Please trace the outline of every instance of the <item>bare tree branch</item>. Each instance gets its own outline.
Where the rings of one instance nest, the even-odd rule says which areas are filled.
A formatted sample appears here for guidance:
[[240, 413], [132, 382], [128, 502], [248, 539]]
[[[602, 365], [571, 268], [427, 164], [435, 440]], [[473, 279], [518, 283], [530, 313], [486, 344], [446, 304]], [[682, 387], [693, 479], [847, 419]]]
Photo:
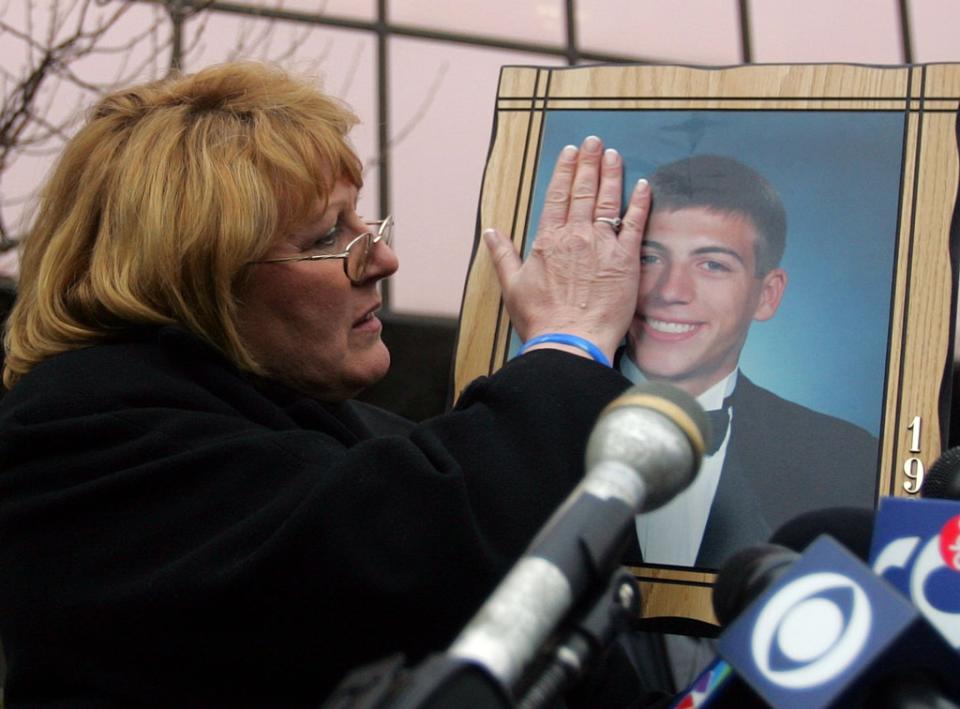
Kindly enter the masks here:
[[[421, 122], [436, 98], [438, 94], [444, 78], [449, 68], [449, 62], [445, 61], [439, 67], [418, 108], [404, 126], [391, 137], [388, 143], [387, 149], [391, 149], [405, 139]], [[375, 156], [368, 159], [365, 164], [365, 168], [377, 167], [380, 163], [380, 156]]]
[[[96, 95], [138, 75], [151, 62], [138, 60], [135, 66], [130, 66], [132, 52], [137, 45], [160, 25], [159, 18], [144, 30], [117, 43], [108, 41], [109, 33], [133, 6], [132, 0], [53, 0], [44, 4], [46, 12], [41, 15], [43, 22], [38, 22], [36, 5], [25, 1], [21, 27], [6, 20], [12, 3], [4, 2], [0, 19], [0, 33], [5, 43], [19, 42], [26, 54], [20, 70], [3, 67], [0, 112], [0, 181], [19, 154], [34, 154], [59, 148], [76, 124], [76, 110], [65, 113], [59, 94], [67, 85], [74, 89], [74, 110]], [[121, 60], [111, 81], [98, 81], [84, 79], [72, 67], [80, 60], [94, 56], [116, 54]], [[8, 246], [12, 238], [0, 210], [0, 250]], [[12, 204], [4, 189], [3, 205]], [[53, 115], [68, 116], [64, 118], [49, 118]]]
[[[32, 191], [18, 184], [16, 196], [9, 191], [10, 170], [19, 157], [32, 158], [58, 153], [81, 119], [81, 108], [102, 94], [135, 81], [157, 78], [170, 71], [172, 54], [177, 53], [181, 61], [206, 53], [203, 38], [212, 18], [224, 15], [209, 11], [215, 0], [45, 0], [41, 3], [28, 0], [0, 0], [0, 42], [11, 51], [22, 51], [21, 65], [6, 60], [0, 68], [0, 253], [11, 246], [16, 237], [6, 226], [4, 208], [30, 201]], [[324, 35], [319, 42], [316, 26], [254, 15], [240, 17], [232, 46], [221, 59], [257, 58], [275, 63], [300, 62], [299, 69], [314, 72], [328, 60], [338, 43]], [[413, 131], [434, 103], [449, 65], [440, 66], [417, 111], [391, 138], [388, 148], [397, 145]], [[364, 59], [365, 44], [358, 41], [340, 83], [338, 95], [347, 96]], [[109, 76], [96, 75], [89, 69], [100, 58], [110, 67]], [[325, 14], [328, 0], [317, 0], [313, 14]], [[125, 18], [131, 18], [121, 35], [117, 25]], [[369, 167], [381, 161], [375, 155], [366, 162]], [[152, 14], [129, 11], [134, 8], [152, 10]], [[275, 7], [282, 8], [285, 0], [272, 0]], [[309, 58], [309, 68], [304, 68], [304, 58]]]

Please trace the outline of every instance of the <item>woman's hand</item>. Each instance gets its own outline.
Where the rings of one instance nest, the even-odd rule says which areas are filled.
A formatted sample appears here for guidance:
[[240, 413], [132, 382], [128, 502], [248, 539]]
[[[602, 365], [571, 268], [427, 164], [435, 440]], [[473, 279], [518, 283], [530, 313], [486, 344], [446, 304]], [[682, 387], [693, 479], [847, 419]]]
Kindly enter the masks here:
[[[569, 145], [560, 153], [548, 190], [536, 238], [527, 261], [522, 263], [512, 243], [492, 228], [483, 234], [491, 252], [504, 301], [518, 335], [525, 341], [545, 333], [563, 332], [591, 340], [613, 361], [614, 352], [628, 329], [636, 308], [640, 268], [640, 248], [650, 206], [650, 190], [645, 180], [639, 181], [632, 193], [618, 234], [611, 224], [596, 220], [601, 217], [611, 219], [620, 217], [623, 167], [621, 157], [614, 149], [604, 151], [600, 139], [590, 135], [578, 150]], [[585, 354], [569, 346], [547, 343], [530, 348], [553, 347]]]

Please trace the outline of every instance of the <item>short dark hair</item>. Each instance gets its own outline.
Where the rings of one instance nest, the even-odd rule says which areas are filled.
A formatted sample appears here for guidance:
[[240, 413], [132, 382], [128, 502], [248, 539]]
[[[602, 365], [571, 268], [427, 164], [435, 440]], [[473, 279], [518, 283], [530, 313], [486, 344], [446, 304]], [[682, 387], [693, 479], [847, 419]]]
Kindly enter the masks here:
[[653, 202], [652, 209], [672, 211], [693, 207], [702, 207], [721, 212], [746, 216], [751, 220], [760, 237], [755, 247], [758, 275], [762, 275], [779, 265], [785, 249], [786, 227], [786, 213], [779, 194], [769, 181], [754, 169], [733, 158], [719, 155], [703, 154], [678, 160], [657, 168], [650, 178]]

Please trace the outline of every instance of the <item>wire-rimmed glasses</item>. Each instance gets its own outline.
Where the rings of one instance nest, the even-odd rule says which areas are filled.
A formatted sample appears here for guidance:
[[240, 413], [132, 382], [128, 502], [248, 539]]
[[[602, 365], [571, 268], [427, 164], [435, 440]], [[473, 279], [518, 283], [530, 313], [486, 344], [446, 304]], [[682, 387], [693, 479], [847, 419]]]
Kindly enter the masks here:
[[266, 259], [248, 262], [252, 264], [260, 264], [305, 261], [316, 261], [334, 259], [342, 259], [345, 274], [352, 283], [358, 285], [363, 283], [366, 270], [374, 246], [381, 242], [389, 246], [392, 241], [392, 234], [394, 223], [393, 217], [389, 215], [379, 220], [364, 220], [364, 224], [370, 227], [376, 227], [376, 231], [368, 231], [358, 235], [348, 243], [342, 252], [331, 254], [320, 254]]

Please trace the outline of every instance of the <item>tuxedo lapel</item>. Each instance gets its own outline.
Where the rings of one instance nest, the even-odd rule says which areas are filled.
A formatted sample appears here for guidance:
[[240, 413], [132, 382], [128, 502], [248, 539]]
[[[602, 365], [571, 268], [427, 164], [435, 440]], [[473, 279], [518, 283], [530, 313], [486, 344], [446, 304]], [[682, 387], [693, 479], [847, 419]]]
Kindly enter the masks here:
[[736, 399], [734, 399], [732, 428], [719, 483], [710, 512], [696, 563], [697, 568], [719, 568], [730, 555], [740, 549], [768, 538], [772, 531], [763, 513], [762, 505], [750, 480], [750, 476], [744, 465], [742, 445], [738, 445], [738, 414]]

